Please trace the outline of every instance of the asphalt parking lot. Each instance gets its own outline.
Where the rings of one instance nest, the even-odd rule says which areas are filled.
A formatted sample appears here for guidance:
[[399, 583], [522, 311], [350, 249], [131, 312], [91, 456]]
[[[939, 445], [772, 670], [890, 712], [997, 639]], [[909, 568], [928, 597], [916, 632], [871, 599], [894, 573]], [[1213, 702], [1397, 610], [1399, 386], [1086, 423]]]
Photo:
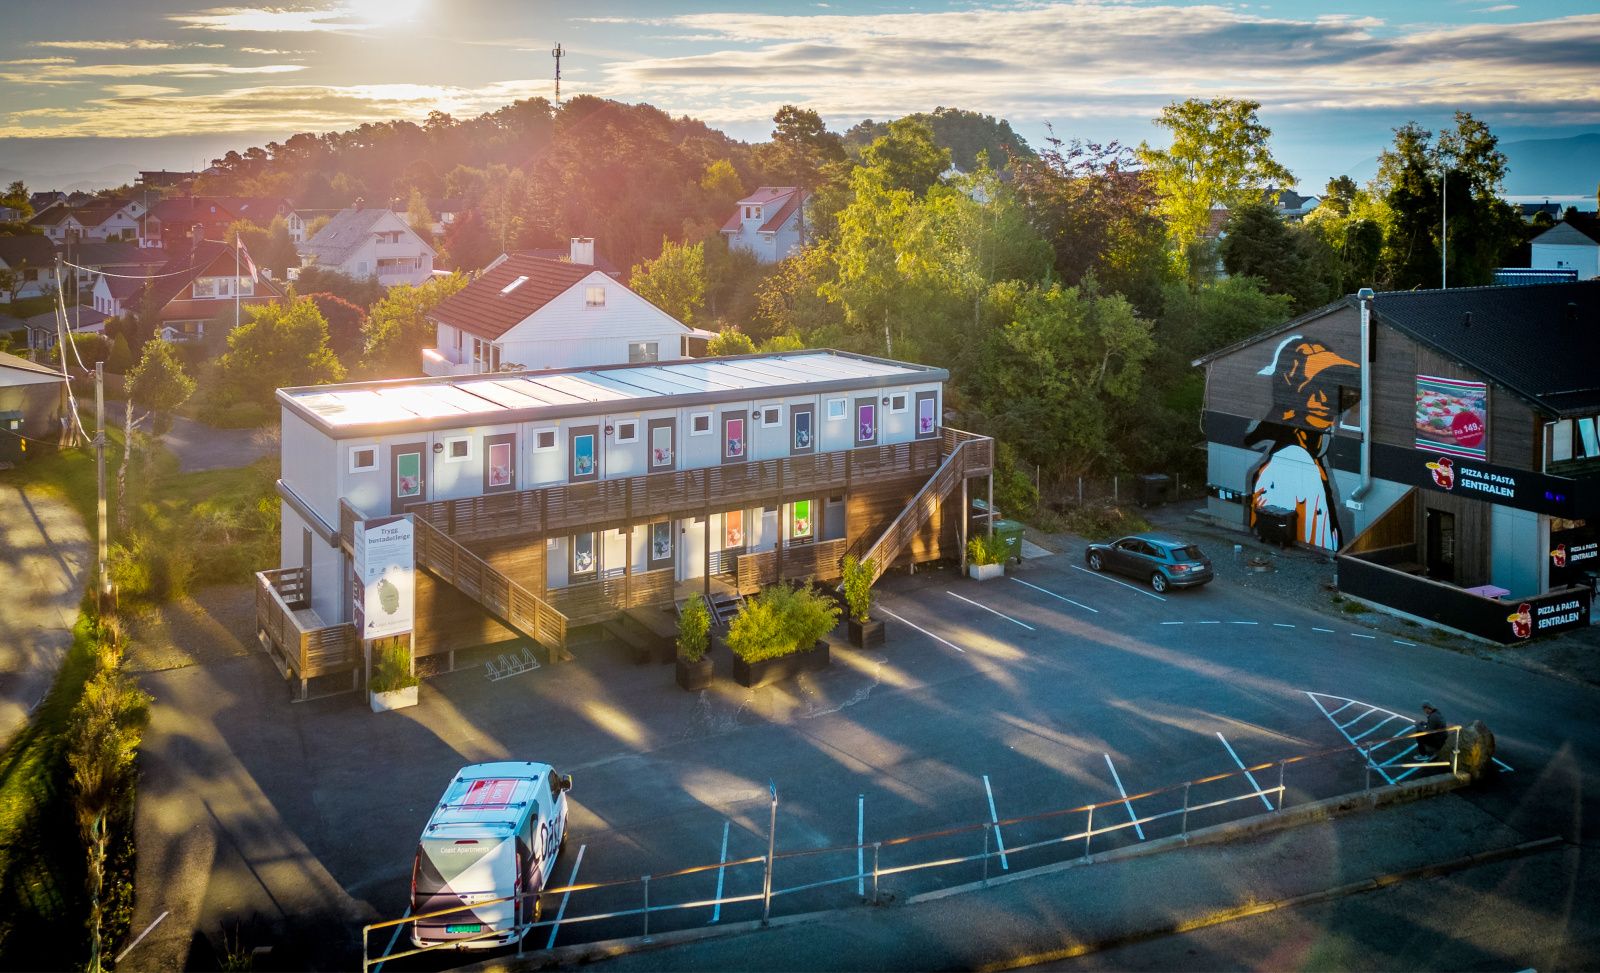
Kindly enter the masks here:
[[[1538, 769], [1596, 747], [1591, 728], [1579, 740], [1557, 735], [1530, 707], [1578, 713], [1593, 705], [1593, 691], [1400, 639], [1219, 583], [1164, 595], [1084, 568], [1074, 552], [1030, 561], [1003, 579], [979, 584], [942, 569], [886, 578], [878, 592], [891, 640], [881, 651], [838, 650], [830, 670], [752, 693], [724, 676], [712, 692], [688, 695], [673, 685], [671, 667], [635, 667], [609, 642], [578, 646], [575, 661], [492, 682], [477, 668], [428, 679], [418, 708], [374, 717], [348, 696], [290, 706], [263, 658], [157, 675], [156, 695], [205, 692], [231, 775], [249, 776], [261, 795], [217, 822], [237, 840], [217, 861], [196, 926], [248, 919], [257, 936], [296, 941], [296, 962], [325, 968], [352, 965], [360, 923], [403, 914], [416, 837], [450, 775], [463, 764], [496, 759], [547, 760], [575, 778], [568, 844], [554, 871], [558, 881], [616, 882], [766, 853], [771, 787], [776, 786], [778, 853], [834, 848], [1075, 807], [1344, 744], [1358, 733], [1399, 733], [1425, 695], [1453, 722], [1483, 718], [1498, 732], [1502, 758], [1535, 789], [1503, 788], [1501, 814], [1582, 819], [1574, 782]], [[873, 864], [851, 848], [777, 863], [774, 912], [808, 911], [857, 903]], [[643, 888], [636, 883], [544, 903], [558, 944], [642, 933], [640, 915], [586, 923], [585, 916], [640, 908]], [[760, 893], [760, 865], [652, 882], [651, 906]], [[1283, 782], [1290, 803], [1360, 788], [1368, 775], [1359, 756], [1290, 766]], [[881, 868], [980, 853], [986, 841], [983, 828], [881, 851]], [[1279, 781], [1270, 772], [1218, 783], [1209, 799], [1238, 798], [1210, 816], [1266, 811]], [[964, 864], [885, 877], [880, 889], [888, 900], [981, 877], [982, 864]], [[319, 890], [290, 905], [253, 857], [286, 849]], [[754, 918], [759, 902], [651, 914], [652, 930]], [[1011, 849], [1085, 828], [1082, 814], [992, 829]], [[1172, 817], [1094, 838], [1095, 851], [1175, 832]], [[1083, 853], [1081, 843], [1009, 854], [990, 868], [1018, 869]], [[457, 958], [431, 958], [421, 967], [392, 962], [385, 969], [438, 968]], [[544, 931], [529, 937], [528, 949], [551, 942]], [[191, 767], [196, 786], [217, 775]]]

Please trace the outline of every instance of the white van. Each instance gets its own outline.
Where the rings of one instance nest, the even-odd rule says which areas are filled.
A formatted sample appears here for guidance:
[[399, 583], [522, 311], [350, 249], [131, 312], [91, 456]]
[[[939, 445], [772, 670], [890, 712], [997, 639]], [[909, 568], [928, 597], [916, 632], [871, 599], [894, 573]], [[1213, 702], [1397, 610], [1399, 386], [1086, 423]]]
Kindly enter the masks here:
[[[462, 948], [492, 948], [517, 941], [519, 912], [512, 900], [471, 908], [478, 903], [541, 890], [546, 885], [566, 837], [567, 798], [571, 777], [558, 777], [548, 764], [506, 761], [462, 767], [448, 787], [421, 836], [413, 868], [411, 904], [413, 916], [449, 909], [462, 910], [412, 923], [412, 944], [418, 947], [455, 942]], [[538, 921], [541, 911], [537, 895], [523, 900], [519, 918], [524, 925]]]

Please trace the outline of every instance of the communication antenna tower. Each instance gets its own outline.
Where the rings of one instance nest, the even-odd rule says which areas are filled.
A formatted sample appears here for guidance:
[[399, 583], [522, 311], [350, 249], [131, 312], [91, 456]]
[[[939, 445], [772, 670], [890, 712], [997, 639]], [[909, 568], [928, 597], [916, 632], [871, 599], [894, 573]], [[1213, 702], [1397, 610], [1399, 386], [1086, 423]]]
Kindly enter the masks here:
[[555, 99], [558, 104], [561, 98], [560, 92], [561, 70], [561, 60], [564, 55], [564, 50], [559, 42], [550, 52], [555, 60]]

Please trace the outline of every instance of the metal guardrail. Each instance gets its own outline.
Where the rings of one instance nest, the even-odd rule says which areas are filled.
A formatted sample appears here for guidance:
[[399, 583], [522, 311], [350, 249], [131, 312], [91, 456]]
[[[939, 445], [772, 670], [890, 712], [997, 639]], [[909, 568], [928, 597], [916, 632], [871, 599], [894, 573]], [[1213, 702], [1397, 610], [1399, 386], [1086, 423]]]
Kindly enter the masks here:
[[[362, 968], [364, 972], [387, 961], [507, 935], [506, 929], [494, 929], [467, 937], [373, 957], [369, 950], [372, 933], [494, 905], [515, 902], [514, 930], [519, 957], [523, 954], [523, 942], [532, 930], [640, 916], [644, 937], [650, 936], [650, 914], [761, 901], [763, 926], [769, 921], [773, 898], [856, 881], [861, 888], [870, 878], [872, 892], [861, 897], [873, 904], [879, 903], [881, 878], [977, 862], [983, 863], [983, 883], [988, 884], [990, 861], [1040, 849], [1082, 842], [1081, 862], [1092, 861], [1094, 838], [1176, 817], [1180, 819], [1179, 834], [1187, 841], [1191, 814], [1274, 795], [1273, 815], [1285, 809], [1287, 767], [1352, 752], [1362, 755], [1366, 769], [1366, 789], [1370, 790], [1375, 765], [1368, 754], [1386, 745], [1440, 733], [1449, 734], [1454, 742], [1437, 750], [1436, 758], [1449, 751], [1450, 758], [1405, 763], [1385, 763], [1385, 767], [1446, 768], [1458, 773], [1461, 725], [1452, 725], [1440, 730], [1421, 730], [1372, 742], [1324, 749], [1100, 802], [1009, 818], [983, 821], [878, 841], [782, 852], [775, 851], [776, 794], [774, 790], [767, 854], [694, 866], [627, 879], [572, 884], [369, 924], [362, 927]], [[650, 884], [722, 869], [741, 868], [763, 864], [762, 892], [650, 905]], [[529, 900], [638, 885], [642, 898], [641, 907], [577, 916], [566, 915], [564, 906], [557, 918], [523, 922], [522, 915]], [[773, 872], [776, 862], [855, 853], [858, 866], [850, 873], [789, 888], [773, 889]], [[883, 849], [981, 833], [984, 849], [978, 854], [949, 856], [884, 867], [881, 858]], [[1083, 829], [1020, 845], [1000, 847], [999, 829], [1059, 819], [1084, 814]], [[1193, 788], [1236, 778], [1249, 782], [1249, 792], [1191, 804]], [[1181, 794], [1181, 806], [1145, 814], [1133, 813], [1135, 803]], [[1095, 826], [1095, 812], [1126, 807], [1129, 820]], [[1277, 785], [1260, 786], [1253, 774], [1277, 769]], [[865, 853], [871, 851], [871, 869], [865, 867]]]

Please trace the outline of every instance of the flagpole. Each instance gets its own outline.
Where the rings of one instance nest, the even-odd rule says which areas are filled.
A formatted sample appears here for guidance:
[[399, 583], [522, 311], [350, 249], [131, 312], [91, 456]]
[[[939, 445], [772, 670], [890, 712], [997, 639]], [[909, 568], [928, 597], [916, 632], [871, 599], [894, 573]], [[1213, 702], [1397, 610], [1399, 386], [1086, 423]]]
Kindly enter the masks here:
[[236, 267], [234, 292], [235, 290], [235, 331], [240, 326], [240, 292], [241, 288], [240, 275], [240, 252], [239, 248], [240, 234], [236, 229], [235, 250], [235, 259]]

